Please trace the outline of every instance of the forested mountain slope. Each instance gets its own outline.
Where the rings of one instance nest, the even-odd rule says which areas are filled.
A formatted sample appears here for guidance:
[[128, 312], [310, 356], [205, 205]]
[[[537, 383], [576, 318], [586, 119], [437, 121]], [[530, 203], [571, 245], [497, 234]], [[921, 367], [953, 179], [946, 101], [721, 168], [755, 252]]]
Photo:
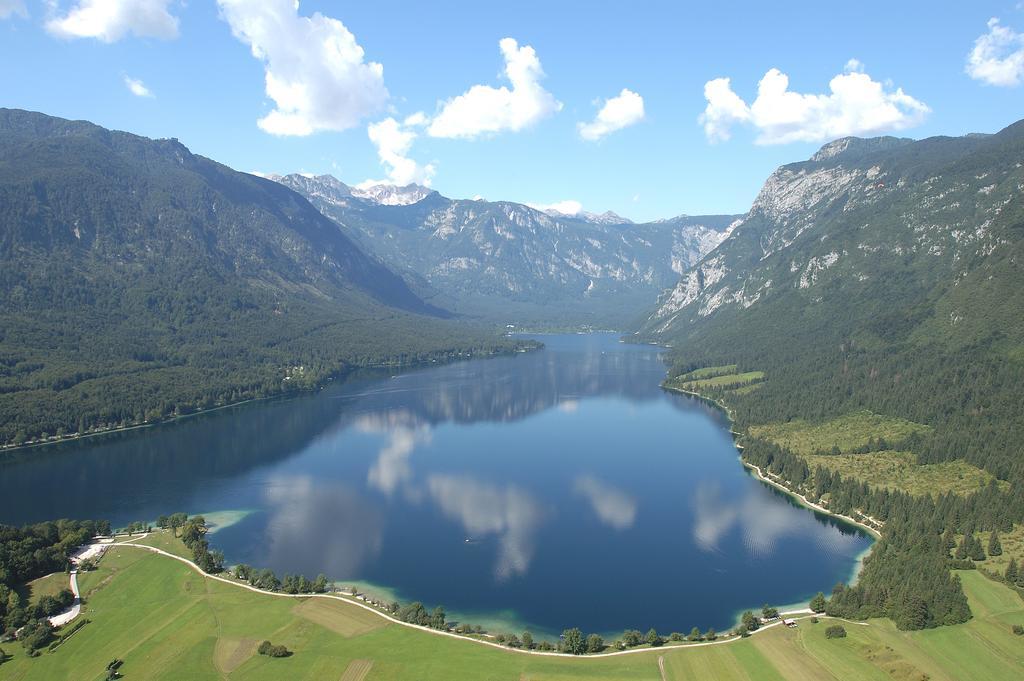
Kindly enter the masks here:
[[611, 215], [573, 217], [551, 214], [518, 203], [477, 200], [452, 200], [420, 187], [393, 188], [404, 197], [398, 204], [393, 194], [382, 194], [385, 204], [328, 176], [289, 175], [275, 179], [308, 197], [324, 214], [336, 221], [344, 232], [405, 277], [420, 294], [442, 306], [470, 315], [508, 322], [552, 324], [588, 324], [620, 327], [627, 322], [635, 322], [661, 291], [723, 239], [736, 216], [684, 216], [654, 223], [634, 224]]
[[[924, 139], [842, 139], [827, 145], [808, 161], [782, 167], [769, 178], [753, 206], [732, 235], [666, 293], [638, 336], [673, 344], [673, 384], [725, 402], [743, 434], [744, 459], [833, 509], [882, 522], [886, 533], [857, 587], [834, 598], [836, 612], [888, 614], [907, 629], [962, 621], [967, 606], [943, 572], [950, 546], [978, 530], [1005, 532], [1024, 521], [1024, 413], [1019, 387], [1024, 377], [1024, 122], [992, 135]], [[867, 483], [865, 469], [896, 461], [910, 467], [906, 479], [933, 481], [909, 494], [885, 480]], [[980, 468], [999, 479], [965, 497], [951, 493], [957, 480], [941, 481], [964, 466]], [[961, 467], [938, 468], [944, 462], [962, 462]]]
[[438, 321], [445, 312], [421, 301], [401, 278], [364, 252], [303, 198], [280, 184], [241, 173], [194, 154], [175, 140], [153, 140], [30, 112], [0, 109], [0, 444], [138, 422], [311, 384], [347, 366], [431, 356], [495, 344], [494, 338]]

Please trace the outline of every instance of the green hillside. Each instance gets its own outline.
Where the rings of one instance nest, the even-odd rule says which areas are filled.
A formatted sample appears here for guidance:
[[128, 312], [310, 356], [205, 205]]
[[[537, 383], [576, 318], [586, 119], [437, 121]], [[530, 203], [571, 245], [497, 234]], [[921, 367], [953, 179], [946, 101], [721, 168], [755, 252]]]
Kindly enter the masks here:
[[147, 422], [231, 402], [311, 387], [331, 375], [353, 367], [382, 363], [405, 363], [502, 350], [509, 345], [488, 332], [440, 319], [450, 315], [421, 301], [397, 275], [363, 252], [303, 198], [279, 184], [241, 173], [193, 154], [175, 140], [154, 140], [30, 112], [0, 109], [0, 445]]

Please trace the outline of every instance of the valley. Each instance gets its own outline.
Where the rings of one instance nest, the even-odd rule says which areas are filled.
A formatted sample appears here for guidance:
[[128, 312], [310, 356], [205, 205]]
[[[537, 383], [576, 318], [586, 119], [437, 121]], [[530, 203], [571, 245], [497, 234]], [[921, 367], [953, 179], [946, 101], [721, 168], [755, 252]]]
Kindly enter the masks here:
[[[54, 595], [54, 573], [87, 530], [54, 518], [95, 518], [119, 528], [145, 527], [171, 512], [220, 518], [184, 544], [165, 532], [149, 536], [190, 565], [116, 546], [83, 580], [83, 614], [50, 651], [0, 662], [0, 678], [70, 678], [118, 658], [132, 678], [269, 678], [285, 669], [298, 678], [408, 678], [411, 670], [454, 678], [696, 678], [1014, 678], [1022, 663], [1014, 627], [1024, 612], [1024, 426], [1018, 389], [1023, 380], [1024, 122], [992, 134], [920, 139], [841, 137], [771, 174], [746, 214], [684, 216], [636, 224], [613, 213], [561, 212], [509, 201], [451, 199], [421, 184], [349, 186], [331, 175], [242, 173], [192, 152], [175, 139], [152, 139], [28, 111], [1, 109], [0, 128], [0, 522], [4, 631], [37, 631], [42, 594]], [[286, 587], [314, 574], [387, 606], [406, 626]], [[249, 592], [209, 577], [242, 565], [261, 571], [267, 582]], [[796, 627], [757, 625], [756, 608], [803, 611]], [[254, 652], [259, 640], [283, 642], [290, 655], [276, 660]], [[258, 590], [306, 600], [297, 607]], [[459, 629], [470, 641], [432, 635]]]

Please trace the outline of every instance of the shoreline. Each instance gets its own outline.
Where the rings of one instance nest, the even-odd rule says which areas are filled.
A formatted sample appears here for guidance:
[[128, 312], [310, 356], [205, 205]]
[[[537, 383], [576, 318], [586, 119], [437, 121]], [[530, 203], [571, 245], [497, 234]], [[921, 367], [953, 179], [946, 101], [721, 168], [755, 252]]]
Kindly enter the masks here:
[[[740, 454], [740, 462], [759, 481], [767, 484], [784, 493], [804, 507], [852, 525], [866, 532], [876, 540], [881, 539], [881, 533], [875, 528], [851, 517], [831, 510], [809, 500], [803, 495], [764, 474], [759, 467], [742, 459], [742, 445], [735, 443], [736, 448]], [[722, 402], [688, 390], [668, 385], [663, 382], [661, 387], [667, 391], [694, 397], [718, 407], [726, 414], [730, 421], [730, 434], [737, 436], [743, 434], [731, 429], [734, 422], [732, 410]]]
[[545, 651], [516, 648], [474, 637], [406, 622], [396, 618], [374, 607], [361, 602], [355, 597], [348, 597], [336, 594], [291, 594], [262, 590], [238, 580], [207, 573], [192, 561], [159, 548], [133, 542], [145, 537], [148, 533], [125, 542], [109, 542], [104, 547], [131, 547], [143, 549], [184, 563], [204, 578], [215, 580], [264, 595], [288, 598], [322, 598], [339, 601], [359, 607], [393, 623], [430, 634], [462, 640], [498, 649], [509, 653], [561, 658], [572, 660], [595, 659], [626, 655], [664, 652], [717, 645], [725, 645], [736, 642], [783, 624], [783, 618], [799, 621], [815, 617], [821, 619], [833, 619], [861, 626], [870, 626], [869, 622], [858, 622], [829, 616], [824, 613], [814, 613], [808, 609], [780, 612], [778, 620], [762, 625], [746, 637], [738, 635], [724, 635], [714, 641], [676, 643], [666, 642], [662, 645], [579, 655], [554, 651]]
[[[351, 374], [364, 370], [396, 369], [400, 371], [405, 371], [439, 364], [435, 361], [425, 360], [406, 364], [398, 363], [386, 363], [354, 367], [336, 372], [325, 377], [308, 388], [297, 388], [279, 392], [261, 397], [252, 397], [244, 399], [155, 420], [121, 426], [108, 427], [83, 433], [77, 433], [60, 436], [51, 436], [44, 440], [35, 440], [16, 445], [7, 443], [0, 444], [0, 464], [8, 462], [33, 449], [74, 443], [91, 438], [165, 425], [173, 424], [179, 421], [253, 403], [297, 398], [320, 391], [338, 378], [346, 378]], [[504, 352], [498, 352], [483, 356], [473, 355], [451, 359], [443, 364], [469, 360], [516, 354], [521, 350], [511, 349]], [[536, 348], [530, 348], [525, 351], [531, 351]]]

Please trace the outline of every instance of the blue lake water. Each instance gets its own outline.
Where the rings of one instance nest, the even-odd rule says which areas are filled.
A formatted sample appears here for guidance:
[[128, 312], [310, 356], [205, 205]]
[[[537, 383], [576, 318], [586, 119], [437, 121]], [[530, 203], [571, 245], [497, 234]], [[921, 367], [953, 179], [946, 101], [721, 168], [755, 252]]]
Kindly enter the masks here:
[[688, 632], [692, 626], [728, 628], [742, 609], [799, 602], [848, 578], [871, 540], [858, 531], [800, 507], [750, 476], [740, 464], [725, 417], [702, 402], [660, 390], [665, 370], [658, 348], [620, 344], [614, 334], [541, 336], [543, 351], [428, 368], [394, 376], [368, 375], [298, 398], [249, 404], [164, 425], [42, 449], [0, 467], [0, 522], [18, 524], [59, 517], [108, 518], [116, 525], [173, 512], [243, 511], [238, 520], [211, 534], [211, 543], [236, 562], [358, 584], [390, 597], [444, 605], [453, 619], [549, 634], [570, 626], [608, 634], [630, 628]]

